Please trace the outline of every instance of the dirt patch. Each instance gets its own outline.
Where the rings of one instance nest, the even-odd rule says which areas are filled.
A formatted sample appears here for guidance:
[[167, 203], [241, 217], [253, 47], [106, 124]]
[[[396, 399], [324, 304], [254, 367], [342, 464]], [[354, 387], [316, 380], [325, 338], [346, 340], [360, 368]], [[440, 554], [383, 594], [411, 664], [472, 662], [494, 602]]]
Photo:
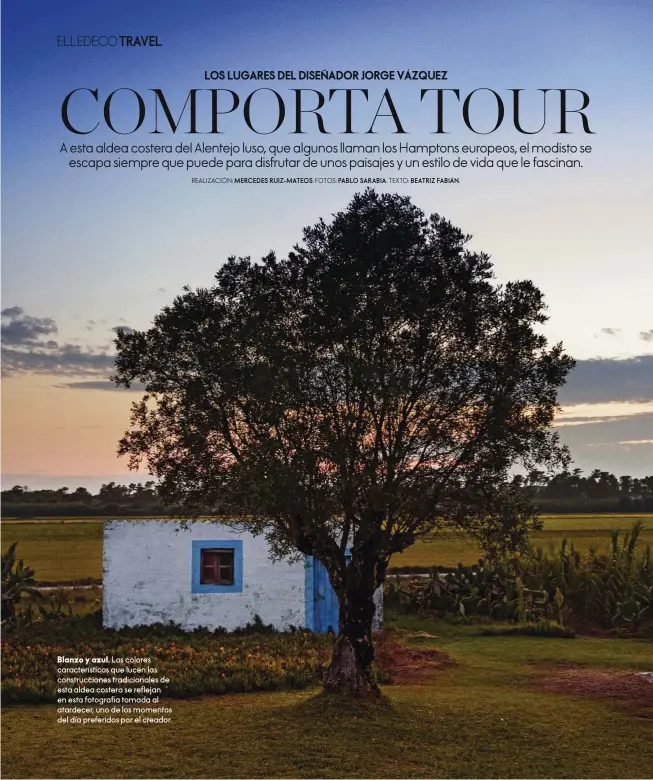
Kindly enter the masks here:
[[375, 652], [376, 661], [380, 668], [391, 677], [390, 683], [417, 684], [428, 682], [438, 670], [456, 665], [455, 661], [445, 653], [438, 649], [413, 646], [406, 646], [390, 640], [378, 642]]
[[546, 672], [536, 683], [538, 689], [553, 693], [572, 695], [610, 701], [626, 709], [632, 714], [640, 717], [653, 718], [653, 683], [635, 672], [610, 669], [599, 669], [574, 666], [560, 666]]

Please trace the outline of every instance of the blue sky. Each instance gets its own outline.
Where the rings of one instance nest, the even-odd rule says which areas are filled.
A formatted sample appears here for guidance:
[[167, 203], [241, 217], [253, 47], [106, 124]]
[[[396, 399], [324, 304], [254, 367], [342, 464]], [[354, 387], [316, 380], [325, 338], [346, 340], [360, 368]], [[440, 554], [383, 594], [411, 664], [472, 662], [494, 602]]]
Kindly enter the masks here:
[[[647, 227], [653, 208], [653, 152], [650, 145], [653, 12], [650, 3], [585, 2], [371, 3], [167, 2], [13, 2], [2, 7], [3, 107], [3, 333], [11, 372], [4, 385], [4, 478], [27, 483], [98, 479], [126, 472], [115, 456], [115, 443], [127, 424], [130, 393], [94, 389], [107, 373], [114, 326], [142, 328], [185, 285], [208, 285], [219, 264], [231, 254], [260, 256], [272, 249], [283, 255], [300, 237], [302, 227], [345, 206], [357, 185], [204, 187], [191, 184], [187, 172], [72, 171], [59, 147], [72, 138], [60, 122], [62, 97], [77, 87], [98, 88], [103, 95], [119, 87], [162, 88], [172, 100], [183, 99], [189, 89], [205, 87], [205, 69], [447, 69], [449, 86], [466, 93], [475, 88], [579, 88], [591, 94], [591, 119], [593, 152], [582, 171], [466, 171], [460, 186], [448, 188], [411, 185], [386, 186], [410, 194], [425, 212], [440, 212], [474, 236], [473, 246], [491, 253], [499, 280], [531, 277], [545, 293], [551, 316], [546, 333], [582, 362], [563, 399], [566, 407], [562, 430], [580, 466], [607, 468], [624, 473], [648, 473], [653, 462], [653, 343], [651, 252]], [[57, 35], [158, 35], [163, 47], [148, 49], [57, 47]], [[414, 96], [420, 85], [389, 84], [411, 129], [412, 144], [434, 140]], [[513, 130], [479, 137], [456, 129], [446, 143], [523, 142]], [[295, 142], [283, 132], [260, 139], [245, 135], [233, 122], [224, 141]], [[117, 141], [115, 134], [100, 130], [82, 141]], [[259, 85], [242, 83], [212, 84], [245, 93]], [[550, 144], [560, 138], [544, 131], [538, 140]], [[326, 140], [313, 133], [301, 140], [314, 143]], [[386, 84], [365, 84], [378, 95]], [[157, 136], [126, 137], [147, 143]], [[46, 340], [57, 341], [57, 349], [42, 347]], [[304, 84], [322, 90], [334, 84]]]

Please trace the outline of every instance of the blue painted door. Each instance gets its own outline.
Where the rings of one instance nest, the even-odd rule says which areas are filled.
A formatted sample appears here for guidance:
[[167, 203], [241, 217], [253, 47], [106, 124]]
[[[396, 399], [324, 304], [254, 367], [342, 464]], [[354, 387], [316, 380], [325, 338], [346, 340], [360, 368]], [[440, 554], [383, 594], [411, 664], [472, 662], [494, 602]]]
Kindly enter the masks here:
[[339, 630], [339, 605], [337, 597], [331, 585], [327, 571], [321, 562], [313, 557], [313, 631], [320, 633], [326, 633], [331, 628], [336, 634]]

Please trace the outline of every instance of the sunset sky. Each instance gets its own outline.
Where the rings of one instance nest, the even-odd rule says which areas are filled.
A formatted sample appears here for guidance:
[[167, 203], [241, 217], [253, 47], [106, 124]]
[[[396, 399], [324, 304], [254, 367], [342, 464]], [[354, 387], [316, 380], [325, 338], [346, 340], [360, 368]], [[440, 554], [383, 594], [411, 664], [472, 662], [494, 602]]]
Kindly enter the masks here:
[[[648, 2], [447, 3], [431, 2], [356, 3], [178, 2], [24, 2], [2, 4], [3, 130], [2, 223], [3, 485], [97, 487], [102, 481], [137, 479], [114, 454], [136, 393], [111, 387], [112, 339], [115, 327], [147, 328], [155, 313], [186, 286], [208, 286], [219, 265], [231, 254], [259, 258], [271, 249], [283, 256], [301, 237], [301, 228], [344, 207], [360, 185], [192, 185], [189, 172], [72, 171], [61, 143], [152, 142], [150, 134], [118, 137], [102, 129], [80, 140], [61, 125], [61, 101], [76, 87], [98, 88], [102, 94], [127, 86], [145, 93], [156, 86], [182, 102], [189, 89], [205, 87], [205, 69], [447, 69], [449, 86], [466, 93], [476, 88], [578, 88], [591, 94], [589, 114], [595, 135], [562, 137], [566, 141], [593, 145], [582, 170], [517, 171], [465, 170], [459, 186], [385, 185], [378, 189], [406, 193], [426, 212], [438, 212], [474, 236], [471, 247], [491, 253], [498, 282], [529, 277], [543, 290], [549, 307], [548, 337], [563, 344], [580, 363], [561, 395], [560, 431], [580, 469], [599, 468], [636, 476], [653, 473], [653, 268], [650, 233], [653, 210], [652, 73], [653, 6]], [[150, 49], [57, 47], [58, 35], [158, 35], [164, 46]], [[403, 108], [412, 143], [434, 143], [423, 114], [410, 98], [421, 85], [365, 84], [379, 94], [388, 85]], [[458, 124], [445, 143], [524, 143], [524, 137], [508, 130], [477, 137]], [[282, 129], [273, 136], [244, 135], [235, 125], [219, 140], [293, 144], [298, 140]], [[260, 83], [211, 83], [247, 94]], [[536, 137], [541, 144], [559, 141], [552, 128]], [[313, 133], [301, 139], [311, 143], [339, 142]], [[168, 135], [168, 144], [188, 140]], [[318, 90], [335, 86], [303, 83]]]

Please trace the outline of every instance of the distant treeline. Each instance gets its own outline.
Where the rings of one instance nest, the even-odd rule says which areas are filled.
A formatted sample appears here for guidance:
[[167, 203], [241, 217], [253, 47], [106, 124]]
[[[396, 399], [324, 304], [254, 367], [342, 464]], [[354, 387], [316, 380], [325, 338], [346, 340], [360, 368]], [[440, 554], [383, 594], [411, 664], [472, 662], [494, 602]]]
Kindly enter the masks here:
[[596, 469], [584, 477], [581, 468], [552, 475], [536, 470], [531, 471], [527, 476], [517, 475], [512, 481], [529, 496], [533, 504], [543, 513], [630, 513], [653, 512], [653, 476], [638, 478], [627, 476], [618, 477], [608, 472]]
[[2, 516], [23, 518], [38, 517], [137, 516], [151, 515], [162, 516], [179, 514], [179, 507], [164, 506], [158, 494], [155, 482], [151, 481], [144, 484], [136, 483], [123, 485], [112, 482], [102, 485], [96, 495], [81, 486], [72, 491], [66, 487], [55, 490], [31, 490], [25, 486], [15, 486], [10, 490], [4, 490], [1, 494]]
[[[535, 469], [527, 475], [516, 475], [512, 482], [527, 494], [535, 506], [543, 513], [630, 513], [653, 512], [653, 476], [638, 478], [627, 476], [617, 477], [608, 472], [595, 470], [585, 477], [580, 469], [549, 475]], [[179, 514], [181, 508], [162, 504], [154, 481], [143, 484], [122, 485], [111, 482], [103, 485], [96, 495], [81, 486], [71, 492], [67, 487], [54, 490], [31, 490], [23, 486], [16, 486], [1, 492], [2, 516], [27, 518], [34, 517], [136, 516], [171, 516]], [[226, 507], [216, 506], [206, 514], [217, 515], [229, 514]]]

